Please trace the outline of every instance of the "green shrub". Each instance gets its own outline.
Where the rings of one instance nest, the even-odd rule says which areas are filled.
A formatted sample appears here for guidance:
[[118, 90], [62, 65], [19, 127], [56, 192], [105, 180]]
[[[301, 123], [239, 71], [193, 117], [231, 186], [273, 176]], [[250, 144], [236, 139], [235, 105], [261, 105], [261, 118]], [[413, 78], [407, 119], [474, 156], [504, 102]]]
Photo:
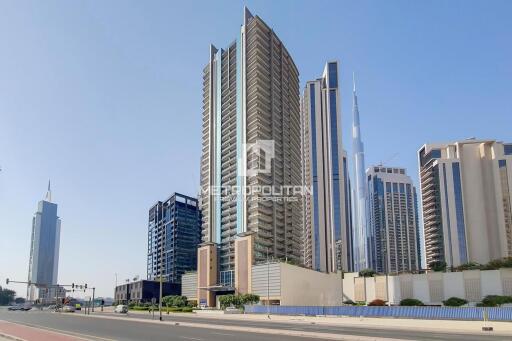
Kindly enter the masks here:
[[368, 306], [385, 306], [386, 304], [386, 302], [380, 299], [375, 299], [369, 303]]
[[455, 268], [456, 271], [473, 270], [483, 269], [481, 268], [485, 267], [476, 262], [470, 262], [468, 263], [462, 264]]
[[429, 264], [429, 268], [434, 271], [437, 272], [442, 272], [446, 271], [447, 264], [445, 263], [447, 262], [440, 261], [438, 262], [433, 262]]
[[417, 299], [411, 298], [405, 298], [407, 299], [402, 299], [400, 302], [400, 306], [424, 306], [424, 303]]
[[360, 271], [359, 274], [360, 277], [372, 277], [377, 273], [372, 269], [364, 269]]
[[512, 266], [512, 257], [508, 257], [504, 258], [493, 260], [488, 263], [484, 266], [483, 267], [484, 270], [496, 270], [502, 268], [511, 268]]
[[464, 299], [456, 297], [450, 297], [450, 298], [444, 301], [443, 302], [443, 303], [445, 306], [456, 307], [462, 306], [468, 303], [468, 301]]
[[366, 306], [366, 302], [364, 301], [358, 301], [354, 304], [357, 306]]
[[489, 295], [483, 299], [481, 303], [477, 304], [477, 306], [484, 307], [495, 307], [500, 306], [507, 303], [512, 303], [512, 297], [510, 296]]
[[344, 301], [343, 303], [346, 305], [355, 305], [357, 304], [353, 301], [349, 299], [349, 300]]
[[131, 307], [129, 305], [129, 309], [137, 311], [147, 311], [149, 310], [149, 306], [137, 306], [135, 305]]
[[189, 313], [193, 312], [193, 308], [191, 307], [183, 307], [182, 310], [182, 312], [187, 313]]

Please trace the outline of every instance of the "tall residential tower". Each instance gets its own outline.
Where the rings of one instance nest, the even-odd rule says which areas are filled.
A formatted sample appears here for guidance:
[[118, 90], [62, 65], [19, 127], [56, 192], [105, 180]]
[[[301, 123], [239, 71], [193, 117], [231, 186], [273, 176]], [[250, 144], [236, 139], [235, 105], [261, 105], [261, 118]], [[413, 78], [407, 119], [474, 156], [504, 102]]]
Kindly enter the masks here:
[[[259, 16], [254, 16], [245, 8], [244, 21], [236, 38], [225, 50], [210, 46], [210, 59], [203, 71], [203, 118], [201, 172], [202, 241], [204, 246], [199, 249], [199, 286], [204, 288], [218, 284], [228, 288], [236, 285], [236, 239], [251, 236], [249, 245], [243, 244], [252, 251], [250, 262], [264, 262], [268, 257], [281, 259], [297, 263], [303, 263], [303, 212], [302, 195], [290, 201], [289, 187], [302, 186], [301, 147], [301, 126], [298, 70], [287, 49], [273, 30]], [[204, 296], [208, 288], [198, 294], [210, 304], [213, 296], [209, 291], [207, 300]]]
[[416, 190], [410, 177], [406, 174], [405, 169], [392, 167], [374, 166], [367, 169], [368, 193], [368, 214], [369, 236], [368, 250], [370, 262], [369, 267], [380, 273], [394, 273], [414, 271], [418, 271], [420, 266], [419, 253], [419, 235], [417, 201]]
[[326, 63], [322, 77], [316, 80], [307, 82], [303, 95], [302, 105], [304, 182], [305, 186], [312, 188], [312, 193], [305, 196], [305, 249], [306, 265], [316, 270], [324, 272], [332, 272], [342, 269], [346, 271], [352, 271], [352, 241], [350, 213], [351, 209], [349, 190], [346, 153], [343, 149], [342, 140], [341, 106], [339, 88], [339, 71], [338, 62], [334, 61]]
[[512, 256], [512, 213], [511, 204], [512, 182], [512, 144], [506, 144], [492, 140], [483, 140], [469, 139], [459, 142], [439, 144], [426, 144], [418, 151], [420, 170], [420, 175], [426, 257], [427, 267], [437, 262], [445, 262], [449, 268], [470, 262], [486, 263], [494, 259]]

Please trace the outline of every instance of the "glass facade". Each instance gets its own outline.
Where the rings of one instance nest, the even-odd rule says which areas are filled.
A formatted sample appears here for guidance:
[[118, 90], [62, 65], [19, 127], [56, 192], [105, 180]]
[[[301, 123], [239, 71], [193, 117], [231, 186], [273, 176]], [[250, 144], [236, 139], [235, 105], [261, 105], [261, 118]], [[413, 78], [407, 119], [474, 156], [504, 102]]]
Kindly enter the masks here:
[[504, 154], [507, 155], [512, 155], [512, 144], [505, 144], [504, 147]]
[[455, 204], [457, 224], [457, 236], [458, 240], [459, 250], [460, 263], [464, 264], [468, 262], [465, 228], [464, 215], [463, 203], [462, 194], [462, 187], [460, 171], [460, 166], [458, 162], [454, 162], [452, 165], [454, 188]]
[[[331, 157], [332, 161], [333, 195], [334, 225], [334, 230], [335, 240], [341, 240], [341, 209], [340, 204], [339, 161], [338, 141], [337, 116], [337, 101], [336, 90], [329, 90], [329, 106], [331, 134], [331, 147], [332, 153]], [[330, 69], [332, 64], [329, 64]]]
[[315, 261], [314, 268], [319, 270], [320, 266], [320, 251], [319, 228], [319, 212], [318, 205], [319, 207], [318, 194], [318, 174], [317, 167], [318, 161], [316, 143], [316, 107], [315, 88], [315, 84], [310, 84], [310, 110], [311, 132], [312, 148], [311, 152], [312, 160], [313, 196], [313, 217], [314, 215], [313, 225], [314, 243]]
[[149, 213], [148, 236], [148, 257], [147, 278], [153, 280], [159, 278], [161, 273], [166, 281], [177, 283], [181, 283], [181, 277], [185, 272], [197, 269], [197, 248], [200, 242], [201, 236], [201, 217], [197, 199], [189, 197], [180, 194], [176, 194], [164, 202], [159, 202], [151, 208]]
[[329, 88], [337, 88], [338, 86], [337, 64], [338, 63], [329, 63], [328, 66], [328, 72], [329, 84]]

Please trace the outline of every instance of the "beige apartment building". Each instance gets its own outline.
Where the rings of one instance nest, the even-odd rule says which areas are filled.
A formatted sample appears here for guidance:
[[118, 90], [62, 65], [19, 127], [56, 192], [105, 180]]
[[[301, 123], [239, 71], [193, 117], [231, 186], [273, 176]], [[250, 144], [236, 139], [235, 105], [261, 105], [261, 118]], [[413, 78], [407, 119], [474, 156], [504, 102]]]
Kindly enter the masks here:
[[238, 238], [250, 234], [251, 263], [264, 262], [267, 257], [289, 261], [300, 264], [304, 263], [303, 242], [303, 198], [290, 188], [302, 187], [301, 138], [301, 125], [298, 69], [286, 48], [274, 31], [259, 16], [254, 16], [245, 8], [244, 21], [237, 37], [225, 50], [210, 46], [210, 59], [203, 71], [203, 129], [202, 133], [201, 182], [202, 237], [203, 247], [198, 250], [198, 268], [199, 300], [201, 304], [212, 304], [216, 292], [228, 292], [236, 289], [235, 269], [237, 260], [234, 244]]
[[512, 255], [512, 217], [510, 196], [512, 192], [512, 145], [492, 140], [483, 140], [470, 139], [462, 141], [442, 144], [426, 144], [418, 151], [420, 171], [421, 196], [424, 224], [424, 235], [427, 266], [435, 262], [444, 261], [450, 267], [470, 262], [486, 263], [492, 260]]

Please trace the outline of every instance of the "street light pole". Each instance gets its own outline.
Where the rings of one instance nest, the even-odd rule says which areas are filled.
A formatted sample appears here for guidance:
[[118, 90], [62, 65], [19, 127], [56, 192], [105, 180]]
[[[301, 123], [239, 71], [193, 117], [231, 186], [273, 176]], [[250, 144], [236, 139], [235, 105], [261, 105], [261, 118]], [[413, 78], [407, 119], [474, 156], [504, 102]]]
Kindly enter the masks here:
[[162, 229], [162, 233], [160, 259], [160, 273], [159, 294], [159, 320], [161, 321], [163, 320], [162, 315], [162, 304], [163, 284], [163, 263], [164, 265], [163, 254], [164, 234], [164, 226]]
[[92, 312], [94, 312], [95, 298], [95, 287], [91, 288], [93, 289], [92, 306]]
[[269, 247], [267, 247], [267, 256], [266, 254], [267, 260], [267, 317], [270, 318], [270, 297], [269, 278], [270, 271], [269, 254]]

